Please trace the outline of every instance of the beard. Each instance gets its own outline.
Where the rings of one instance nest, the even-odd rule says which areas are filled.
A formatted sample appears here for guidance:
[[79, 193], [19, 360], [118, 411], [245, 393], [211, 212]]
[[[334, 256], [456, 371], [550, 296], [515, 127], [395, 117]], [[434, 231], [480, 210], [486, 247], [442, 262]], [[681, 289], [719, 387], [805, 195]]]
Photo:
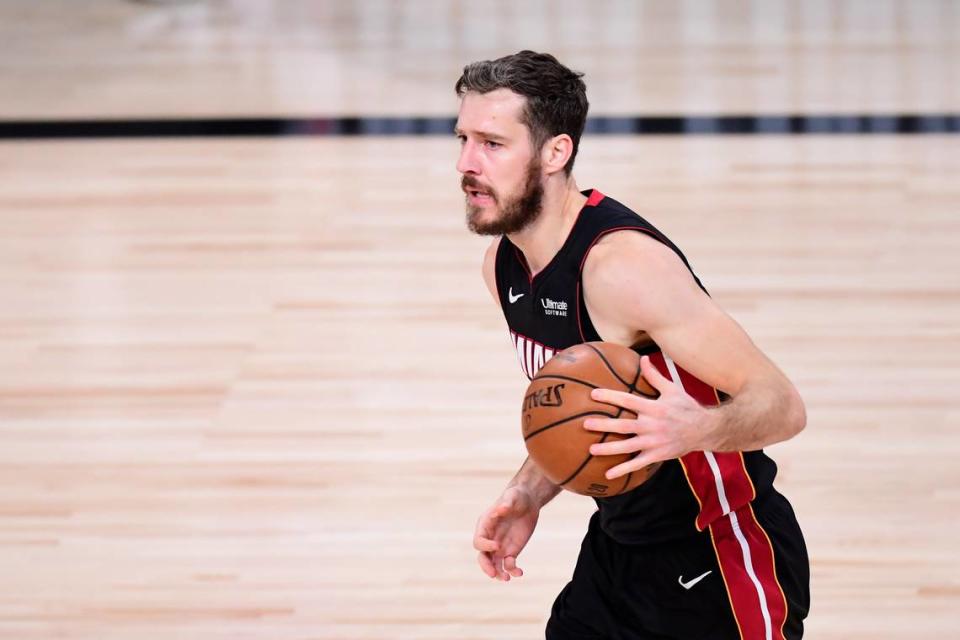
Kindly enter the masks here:
[[[544, 189], [541, 180], [541, 164], [538, 156], [528, 164], [521, 192], [515, 197], [504, 199], [502, 203], [499, 195], [492, 191], [490, 193], [492, 204], [500, 209], [500, 214], [497, 218], [487, 221], [482, 220], [483, 208], [471, 204], [467, 200], [466, 211], [466, 220], [468, 228], [477, 235], [495, 236], [519, 232], [535, 221], [542, 211]], [[482, 186], [469, 176], [464, 176], [461, 181], [462, 188], [473, 187], [478, 188]]]

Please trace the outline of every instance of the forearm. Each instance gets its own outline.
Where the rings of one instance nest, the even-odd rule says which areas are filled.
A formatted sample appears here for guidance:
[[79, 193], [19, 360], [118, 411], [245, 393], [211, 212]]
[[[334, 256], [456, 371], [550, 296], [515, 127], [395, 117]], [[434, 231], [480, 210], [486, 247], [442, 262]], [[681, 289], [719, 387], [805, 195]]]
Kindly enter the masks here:
[[553, 499], [561, 491], [560, 487], [549, 480], [532, 459], [528, 457], [512, 480], [508, 483], [507, 488], [516, 487], [522, 488], [530, 495], [537, 507], [541, 508]]
[[774, 383], [757, 383], [746, 386], [734, 397], [718, 406], [706, 409], [708, 417], [702, 449], [712, 451], [752, 451], [791, 438], [805, 427], [806, 415], [803, 402], [793, 385], [785, 379]]

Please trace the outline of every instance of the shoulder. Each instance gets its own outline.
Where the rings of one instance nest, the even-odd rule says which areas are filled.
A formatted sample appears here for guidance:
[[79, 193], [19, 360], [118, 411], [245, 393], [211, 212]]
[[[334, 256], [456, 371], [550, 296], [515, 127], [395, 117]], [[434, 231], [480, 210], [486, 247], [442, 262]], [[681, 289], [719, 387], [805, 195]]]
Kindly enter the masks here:
[[586, 256], [582, 274], [584, 295], [592, 307], [601, 309], [617, 309], [617, 315], [639, 321], [645, 326], [655, 317], [668, 310], [705, 296], [697, 284], [692, 274], [680, 257], [672, 248], [644, 232], [636, 230], [614, 231], [599, 240]]
[[674, 275], [692, 280], [692, 276], [680, 257], [672, 248], [641, 229], [630, 229], [611, 232], [599, 239], [585, 257], [583, 275], [585, 279], [615, 280], [645, 274]]

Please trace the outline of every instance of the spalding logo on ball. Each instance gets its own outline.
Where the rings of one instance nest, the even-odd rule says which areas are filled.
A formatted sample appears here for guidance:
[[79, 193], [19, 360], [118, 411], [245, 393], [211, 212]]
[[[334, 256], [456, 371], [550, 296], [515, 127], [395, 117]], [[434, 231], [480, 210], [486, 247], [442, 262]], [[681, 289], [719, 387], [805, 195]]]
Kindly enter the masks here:
[[593, 456], [589, 451], [590, 445], [633, 436], [589, 431], [583, 428], [583, 420], [593, 416], [628, 419], [637, 417], [634, 413], [622, 408], [593, 400], [589, 394], [596, 388], [617, 390], [655, 399], [659, 394], [641, 375], [639, 354], [627, 347], [605, 342], [591, 342], [573, 346], [555, 355], [539, 371], [528, 387], [524, 397], [521, 417], [522, 431], [528, 453], [550, 481], [572, 492], [597, 497], [609, 497], [629, 491], [640, 485], [656, 472], [661, 463], [653, 464], [614, 480], [607, 480], [604, 474], [607, 470], [632, 458], [637, 454]]

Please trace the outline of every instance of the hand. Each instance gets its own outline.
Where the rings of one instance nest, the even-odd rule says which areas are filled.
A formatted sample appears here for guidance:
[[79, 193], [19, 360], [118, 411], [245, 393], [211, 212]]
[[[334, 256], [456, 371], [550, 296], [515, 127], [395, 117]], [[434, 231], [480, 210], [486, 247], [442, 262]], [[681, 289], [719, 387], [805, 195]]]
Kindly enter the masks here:
[[513, 577], [521, 577], [524, 573], [516, 564], [516, 558], [529, 540], [536, 526], [539, 515], [539, 508], [527, 491], [520, 487], [514, 486], [506, 489], [497, 502], [480, 517], [477, 523], [473, 543], [474, 548], [478, 550], [478, 563], [487, 576], [507, 582]]
[[636, 413], [636, 419], [605, 419], [591, 418], [584, 421], [584, 428], [591, 430], [634, 435], [629, 438], [592, 445], [589, 452], [594, 455], [637, 454], [631, 459], [608, 470], [605, 477], [611, 480], [642, 468], [656, 462], [680, 457], [693, 450], [700, 450], [706, 433], [709, 429], [709, 412], [679, 386], [662, 375], [651, 362], [647, 355], [641, 358], [641, 374], [661, 395], [655, 400], [623, 392], [604, 389], [594, 389], [590, 395], [594, 400], [615, 405]]

